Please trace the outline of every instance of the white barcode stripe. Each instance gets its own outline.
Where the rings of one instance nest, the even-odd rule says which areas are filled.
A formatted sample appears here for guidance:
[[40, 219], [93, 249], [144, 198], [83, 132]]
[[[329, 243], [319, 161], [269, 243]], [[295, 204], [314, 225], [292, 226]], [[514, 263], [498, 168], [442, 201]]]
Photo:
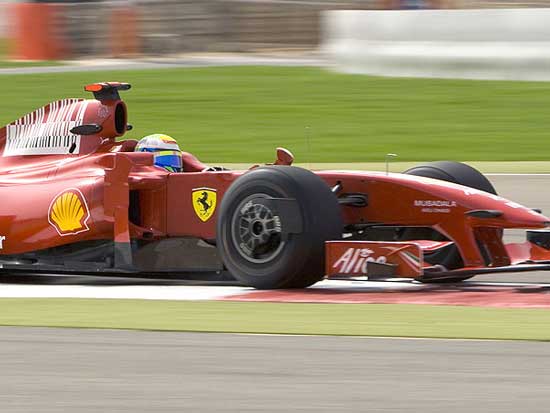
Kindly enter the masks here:
[[60, 101], [53, 102], [49, 105], [26, 115], [6, 127], [6, 144], [4, 150], [4, 156], [39, 154], [66, 154], [72, 145], [76, 144], [77, 154], [80, 148], [80, 141], [81, 137], [70, 132], [73, 127], [82, 124], [89, 102], [78, 99], [65, 99]]
[[60, 113], [63, 109], [64, 106], [63, 102], [65, 101], [61, 101], [57, 106], [55, 111], [53, 115], [52, 123], [54, 123], [58, 122], [60, 117]]
[[60, 121], [65, 121], [70, 115], [71, 106], [67, 99], [66, 101], [60, 116]]
[[50, 122], [52, 119], [52, 115], [54, 112], [56, 104], [56, 102], [53, 102], [46, 107], [47, 117], [46, 122]]

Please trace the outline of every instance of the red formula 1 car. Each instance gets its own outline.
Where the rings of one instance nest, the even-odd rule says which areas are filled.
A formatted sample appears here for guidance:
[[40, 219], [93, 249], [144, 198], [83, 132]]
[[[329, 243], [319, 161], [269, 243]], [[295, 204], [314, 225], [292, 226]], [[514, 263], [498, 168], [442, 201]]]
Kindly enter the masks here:
[[[427, 282], [464, 280], [478, 273], [550, 269], [550, 219], [535, 211], [497, 196], [488, 179], [464, 163], [434, 162], [411, 169], [402, 174], [335, 171], [312, 172], [293, 166], [290, 152], [280, 149], [274, 165], [257, 166], [243, 172], [208, 168], [190, 154], [183, 154], [184, 173], [172, 173], [154, 166], [152, 153], [135, 152], [136, 140], [116, 141], [129, 129], [126, 106], [118, 93], [131, 87], [123, 83], [100, 83], [85, 87], [96, 99], [66, 99], [49, 104], [0, 129], [0, 271], [111, 274], [183, 274], [205, 279], [213, 275], [228, 274], [245, 284], [259, 288], [296, 288], [308, 286], [325, 277], [383, 279], [405, 276]], [[525, 243], [503, 244], [504, 228], [529, 228]]]

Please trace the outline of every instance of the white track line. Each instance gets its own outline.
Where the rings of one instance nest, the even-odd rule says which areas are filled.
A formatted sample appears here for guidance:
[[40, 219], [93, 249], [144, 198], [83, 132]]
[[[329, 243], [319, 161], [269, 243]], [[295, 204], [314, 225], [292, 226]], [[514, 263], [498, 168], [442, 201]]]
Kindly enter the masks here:
[[158, 300], [217, 300], [232, 295], [241, 294], [251, 290], [250, 288], [238, 287], [198, 286], [148, 286], [144, 285], [122, 286], [96, 286], [74, 285], [34, 285], [0, 284], [0, 298], [75, 298], [98, 299], [135, 299]]
[[[70, 285], [54, 285], [0, 284], [0, 298], [72, 298], [95, 299], [131, 299], [193, 301], [226, 299], [232, 296], [245, 294], [256, 291], [252, 288], [233, 286], [156, 286], [144, 285], [106, 286]], [[382, 282], [326, 280], [315, 285], [312, 289], [332, 289], [347, 293], [380, 292], [384, 290], [418, 291], [434, 289], [434, 285], [409, 282]], [[472, 288], [492, 287], [500, 287], [537, 288], [550, 284], [534, 284], [473, 282], [462, 285], [466, 288], [469, 284]]]
[[[217, 300], [254, 291], [257, 291], [251, 288], [234, 286], [159, 286], [141, 285], [107, 286], [71, 285], [54, 285], [0, 284], [0, 298], [84, 298], [170, 300]], [[327, 280], [317, 284], [314, 288], [326, 289], [351, 290], [359, 292], [383, 289], [422, 289], [425, 285], [406, 282], [358, 282]]]

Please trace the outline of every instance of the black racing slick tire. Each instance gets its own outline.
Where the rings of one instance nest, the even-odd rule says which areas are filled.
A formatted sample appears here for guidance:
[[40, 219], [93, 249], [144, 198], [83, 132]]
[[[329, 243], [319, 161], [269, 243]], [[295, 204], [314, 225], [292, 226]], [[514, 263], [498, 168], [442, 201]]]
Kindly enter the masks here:
[[338, 200], [326, 183], [314, 173], [301, 168], [286, 166], [271, 166], [253, 169], [237, 179], [230, 187], [223, 197], [217, 223], [217, 245], [225, 266], [237, 280], [247, 285], [260, 289], [303, 288], [310, 286], [323, 278], [325, 271], [325, 241], [341, 239], [343, 229], [343, 221]]
[[437, 161], [416, 166], [405, 171], [403, 173], [411, 175], [432, 178], [454, 183], [494, 194], [496, 195], [496, 190], [487, 178], [480, 172], [474, 168], [466, 164], [453, 161]]
[[[437, 161], [419, 165], [404, 171], [405, 174], [436, 179], [454, 183], [487, 192], [496, 195], [498, 194], [490, 181], [480, 172], [474, 168], [466, 164], [453, 161]], [[436, 265], [441, 265], [448, 269], [455, 269], [463, 266], [463, 262], [457, 247], [453, 244], [449, 251], [437, 253], [431, 257], [426, 255], [425, 260], [430, 263]], [[466, 277], [450, 277], [438, 279], [420, 279], [420, 281], [428, 283], [447, 283], [460, 282], [472, 277], [467, 275]], [[439, 234], [434, 231], [436, 238]], [[409, 238], [412, 235], [408, 234]]]

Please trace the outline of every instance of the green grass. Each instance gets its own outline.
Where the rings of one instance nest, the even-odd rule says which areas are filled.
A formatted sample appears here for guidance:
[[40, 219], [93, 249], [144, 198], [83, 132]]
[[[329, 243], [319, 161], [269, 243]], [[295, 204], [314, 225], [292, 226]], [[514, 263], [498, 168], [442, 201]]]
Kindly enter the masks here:
[[46, 299], [0, 299], [0, 325], [132, 329], [180, 331], [336, 335], [421, 337], [495, 339], [550, 340], [550, 311], [542, 309], [507, 309], [441, 306], [405, 305], [323, 304], [208, 302], [135, 300]]
[[0, 61], [4, 60], [8, 54], [9, 44], [7, 40], [5, 39], [0, 38]]
[[[281, 145], [291, 148], [300, 162], [357, 162], [382, 161], [387, 152], [399, 153], [399, 161], [447, 159], [477, 161], [544, 161], [550, 159], [550, 83], [386, 78], [338, 74], [314, 68], [262, 67], [219, 67], [164, 70], [71, 73], [57, 74], [0, 76], [0, 86], [4, 103], [0, 112], [0, 123], [6, 123], [51, 100], [72, 96], [87, 96], [81, 89], [84, 84], [96, 81], [117, 80], [132, 82], [134, 89], [124, 94], [130, 107], [130, 120], [136, 129], [128, 135], [135, 138], [162, 131], [176, 137], [183, 147], [209, 162], [263, 162], [272, 160], [275, 146]], [[308, 151], [307, 134], [311, 137]]]
[[63, 64], [55, 61], [18, 61], [4, 60], [0, 60], [0, 68], [17, 68], [30, 67], [34, 67], [55, 66]]

